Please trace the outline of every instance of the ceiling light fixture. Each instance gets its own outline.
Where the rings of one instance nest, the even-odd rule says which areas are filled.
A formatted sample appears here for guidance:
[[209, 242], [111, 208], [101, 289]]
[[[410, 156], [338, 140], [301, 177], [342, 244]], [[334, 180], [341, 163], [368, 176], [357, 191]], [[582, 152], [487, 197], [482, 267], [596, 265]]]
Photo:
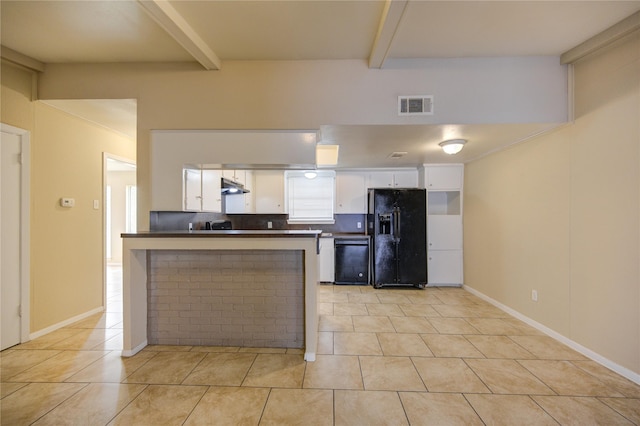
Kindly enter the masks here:
[[338, 161], [338, 157], [339, 145], [321, 145], [316, 145], [316, 164], [318, 167], [329, 166], [333, 166], [337, 165]]
[[304, 173], [305, 178], [309, 179], [313, 179], [317, 177], [317, 173], [315, 172], [309, 171]]
[[451, 155], [456, 154], [461, 151], [464, 145], [467, 141], [463, 139], [450, 139], [452, 140], [447, 140], [440, 143], [439, 144], [442, 148], [445, 153]]

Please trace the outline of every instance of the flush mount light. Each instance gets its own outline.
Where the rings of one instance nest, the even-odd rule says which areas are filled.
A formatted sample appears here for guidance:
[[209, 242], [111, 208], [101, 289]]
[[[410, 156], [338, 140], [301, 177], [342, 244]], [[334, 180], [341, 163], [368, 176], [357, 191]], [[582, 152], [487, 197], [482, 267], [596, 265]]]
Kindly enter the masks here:
[[317, 173], [312, 171], [309, 171], [304, 173], [305, 178], [309, 179], [313, 179], [317, 177]]
[[440, 143], [439, 144], [442, 148], [444, 152], [451, 155], [456, 154], [461, 151], [464, 145], [467, 141], [463, 139], [450, 139], [452, 140], [447, 140]]

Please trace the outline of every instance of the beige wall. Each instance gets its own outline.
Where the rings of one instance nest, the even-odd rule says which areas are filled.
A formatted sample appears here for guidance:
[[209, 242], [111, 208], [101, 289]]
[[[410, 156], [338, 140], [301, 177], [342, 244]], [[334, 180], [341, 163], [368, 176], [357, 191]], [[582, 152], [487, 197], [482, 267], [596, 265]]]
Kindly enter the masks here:
[[[623, 367], [640, 375], [640, 32], [634, 36], [575, 64], [575, 122], [549, 134], [467, 164], [465, 172], [465, 284], [534, 320]], [[530, 300], [533, 288], [539, 292], [538, 303]]]
[[[103, 305], [102, 166], [104, 152], [135, 160], [135, 142], [114, 133], [41, 103], [31, 101], [31, 73], [2, 64], [2, 113], [0, 121], [31, 131], [31, 308], [30, 329], [33, 334]], [[63, 208], [58, 204], [61, 197], [75, 198], [75, 208]], [[93, 209], [93, 199], [98, 199], [101, 207], [97, 210]]]

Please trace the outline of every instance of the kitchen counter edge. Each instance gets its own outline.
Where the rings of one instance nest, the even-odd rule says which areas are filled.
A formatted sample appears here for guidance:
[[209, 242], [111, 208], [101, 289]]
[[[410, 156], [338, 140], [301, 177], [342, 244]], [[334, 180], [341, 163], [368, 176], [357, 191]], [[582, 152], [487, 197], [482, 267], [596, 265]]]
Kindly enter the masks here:
[[133, 233], [121, 233], [122, 238], [226, 238], [230, 237], [249, 238], [318, 238], [322, 232], [321, 230], [199, 230], [197, 231], [144, 231]]

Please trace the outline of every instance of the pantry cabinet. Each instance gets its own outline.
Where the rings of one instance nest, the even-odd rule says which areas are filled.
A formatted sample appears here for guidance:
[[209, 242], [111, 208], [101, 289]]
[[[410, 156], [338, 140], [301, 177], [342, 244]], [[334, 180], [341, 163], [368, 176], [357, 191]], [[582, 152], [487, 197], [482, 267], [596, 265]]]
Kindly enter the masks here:
[[462, 220], [463, 180], [464, 166], [460, 164], [438, 164], [430, 165], [426, 164], [424, 170], [425, 186], [427, 190], [427, 246], [428, 284], [433, 285], [463, 285], [463, 224]]

